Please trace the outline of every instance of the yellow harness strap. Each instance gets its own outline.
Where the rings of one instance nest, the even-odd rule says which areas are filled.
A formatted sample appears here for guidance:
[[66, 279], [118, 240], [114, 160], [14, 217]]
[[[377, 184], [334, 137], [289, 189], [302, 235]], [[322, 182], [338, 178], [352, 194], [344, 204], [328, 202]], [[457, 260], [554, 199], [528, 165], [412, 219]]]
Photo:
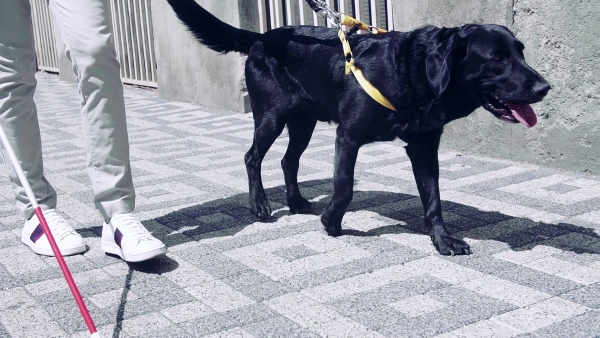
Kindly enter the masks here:
[[383, 33], [387, 33], [388, 31], [384, 29], [370, 26], [365, 23], [354, 18], [346, 15], [342, 15], [341, 25], [348, 26], [346, 27], [351, 27], [357, 24], [359, 25], [358, 29], [364, 30], [368, 30], [372, 32], [374, 34]]
[[[354, 65], [354, 60], [349, 43], [346, 38], [346, 36], [340, 26], [338, 33], [338, 35], [342, 43], [346, 61], [345, 66], [345, 74], [348, 75], [351, 71], [356, 79], [367, 94], [380, 104], [394, 111], [397, 109], [382, 95], [380, 91], [371, 84], [364, 76], [361, 70]], [[363, 23], [349, 16], [344, 16], [342, 23], [342, 25], [350, 25], [359, 24], [361, 29], [368, 30], [370, 27]], [[374, 34], [386, 32], [385, 30], [377, 28]]]

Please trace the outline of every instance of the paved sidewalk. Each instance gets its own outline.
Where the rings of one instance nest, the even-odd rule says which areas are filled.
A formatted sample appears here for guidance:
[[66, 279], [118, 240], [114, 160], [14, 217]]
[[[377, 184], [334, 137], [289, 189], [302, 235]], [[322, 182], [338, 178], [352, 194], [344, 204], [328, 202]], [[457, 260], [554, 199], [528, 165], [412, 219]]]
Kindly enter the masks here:
[[[101, 219], [93, 207], [91, 190], [84, 167], [77, 86], [58, 81], [56, 76], [40, 73], [37, 101], [42, 131], [47, 176], [59, 193], [59, 209], [88, 242], [89, 252], [66, 259], [103, 337], [514, 337], [600, 337], [600, 177], [445, 151], [440, 154], [444, 217], [451, 230], [472, 244], [473, 256], [440, 257], [422, 230], [422, 210], [408, 160], [401, 143], [381, 143], [363, 147], [358, 160], [355, 198], [343, 224], [345, 235], [338, 238], [326, 237], [317, 215], [290, 215], [286, 212], [283, 179], [279, 163], [288, 142], [283, 134], [263, 162], [264, 179], [277, 221], [258, 223], [247, 207], [247, 182], [243, 158], [252, 141], [252, 115], [220, 111], [160, 99], [155, 91], [126, 88], [126, 96], [134, 178], [138, 195], [137, 213], [149, 229], [169, 246], [169, 255], [143, 264], [127, 264], [101, 253], [99, 245]], [[0, 170], [0, 182], [0, 337], [88, 337], [86, 328], [53, 257], [38, 257], [18, 240], [23, 222], [16, 214], [5, 168]], [[331, 196], [334, 126], [320, 124], [302, 160], [299, 179], [305, 196], [311, 199], [319, 213]]]

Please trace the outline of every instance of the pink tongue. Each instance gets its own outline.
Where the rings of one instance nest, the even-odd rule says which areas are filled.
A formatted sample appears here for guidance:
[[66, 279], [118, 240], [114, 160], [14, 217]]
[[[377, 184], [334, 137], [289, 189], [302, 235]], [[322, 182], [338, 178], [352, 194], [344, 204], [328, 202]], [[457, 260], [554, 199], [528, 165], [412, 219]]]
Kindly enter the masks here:
[[537, 122], [537, 118], [534, 111], [530, 106], [526, 104], [522, 105], [506, 103], [515, 118], [519, 121], [524, 124], [529, 128], [535, 126]]

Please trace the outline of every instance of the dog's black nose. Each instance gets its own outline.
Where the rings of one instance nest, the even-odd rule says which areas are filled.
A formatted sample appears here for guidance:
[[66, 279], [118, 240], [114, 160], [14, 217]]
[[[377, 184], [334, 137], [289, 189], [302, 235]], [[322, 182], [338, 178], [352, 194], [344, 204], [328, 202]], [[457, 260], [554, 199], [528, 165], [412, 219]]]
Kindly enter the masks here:
[[532, 89], [535, 95], [541, 98], [545, 97], [550, 89], [551, 89], [551, 87], [548, 82], [544, 81], [540, 81], [535, 84]]

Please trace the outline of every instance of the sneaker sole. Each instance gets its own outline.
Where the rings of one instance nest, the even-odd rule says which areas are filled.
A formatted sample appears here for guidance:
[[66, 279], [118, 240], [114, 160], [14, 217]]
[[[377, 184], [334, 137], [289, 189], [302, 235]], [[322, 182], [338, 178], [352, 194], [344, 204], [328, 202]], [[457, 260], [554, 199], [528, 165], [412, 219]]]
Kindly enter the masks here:
[[105, 253], [118, 256], [123, 260], [127, 262], [139, 262], [147, 260], [167, 253], [166, 247], [158, 248], [144, 253], [138, 254], [132, 254], [126, 253], [118, 246], [114, 243], [103, 240], [101, 242], [101, 248]]
[[[51, 248], [46, 249], [37, 247], [32, 241], [27, 238], [21, 237], [21, 241], [31, 249], [35, 253], [41, 255], [55, 257], [54, 253]], [[78, 246], [70, 248], [59, 248], [62, 256], [68, 256], [77, 254], [85, 252], [87, 249], [86, 243]]]

